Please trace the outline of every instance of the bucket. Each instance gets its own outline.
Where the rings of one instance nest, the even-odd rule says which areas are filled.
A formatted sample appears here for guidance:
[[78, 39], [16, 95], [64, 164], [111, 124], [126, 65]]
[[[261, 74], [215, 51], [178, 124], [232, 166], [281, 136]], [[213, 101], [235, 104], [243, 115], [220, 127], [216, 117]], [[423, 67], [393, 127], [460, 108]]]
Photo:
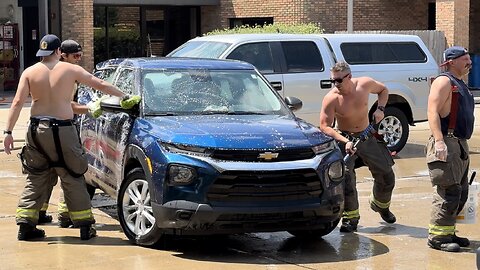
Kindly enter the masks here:
[[472, 182], [469, 186], [468, 198], [462, 210], [458, 215], [456, 219], [457, 224], [458, 223], [467, 224], [475, 224], [476, 222], [476, 218], [478, 206], [478, 198], [480, 191], [480, 184], [477, 182]]

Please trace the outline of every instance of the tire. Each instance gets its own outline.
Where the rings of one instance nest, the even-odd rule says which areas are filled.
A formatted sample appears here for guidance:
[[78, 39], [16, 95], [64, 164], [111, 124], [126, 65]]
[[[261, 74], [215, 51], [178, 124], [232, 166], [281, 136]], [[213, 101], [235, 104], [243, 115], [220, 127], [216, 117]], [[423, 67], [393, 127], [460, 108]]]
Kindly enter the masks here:
[[340, 220], [341, 219], [337, 219], [337, 220], [327, 223], [323, 224], [326, 226], [322, 229], [308, 230], [289, 230], [288, 232], [296, 237], [309, 239], [310, 238], [316, 238], [324, 236], [328, 234], [334, 230], [337, 226]]
[[92, 200], [94, 196], [96, 191], [96, 187], [89, 184], [86, 184], [87, 190], [90, 196], [91, 201]]
[[120, 225], [125, 234], [132, 243], [144, 246], [151, 246], [156, 244], [160, 239], [162, 235], [161, 231], [156, 225], [156, 221], [153, 215], [153, 211], [150, 199], [150, 187], [148, 182], [142, 169], [136, 168], [129, 172], [124, 181], [119, 191], [117, 202], [117, 208]]
[[403, 149], [406, 144], [409, 134], [409, 124], [406, 115], [399, 108], [395, 107], [385, 107], [385, 115], [384, 119], [380, 123], [378, 129], [379, 133], [383, 135], [388, 147], [391, 152], [398, 152]]

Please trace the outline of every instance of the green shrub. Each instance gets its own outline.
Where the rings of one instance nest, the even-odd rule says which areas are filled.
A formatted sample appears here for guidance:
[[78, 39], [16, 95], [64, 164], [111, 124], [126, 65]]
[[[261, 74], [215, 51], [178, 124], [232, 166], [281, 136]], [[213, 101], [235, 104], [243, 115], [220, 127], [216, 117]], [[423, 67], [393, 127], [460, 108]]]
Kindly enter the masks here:
[[318, 24], [314, 23], [291, 24], [277, 23], [269, 24], [264, 26], [260, 25], [248, 26], [250, 25], [244, 25], [230, 29], [217, 29], [210, 32], [203, 34], [206, 35], [232, 34], [262, 33], [278, 33], [301, 34], [306, 34], [323, 33], [324, 30]]

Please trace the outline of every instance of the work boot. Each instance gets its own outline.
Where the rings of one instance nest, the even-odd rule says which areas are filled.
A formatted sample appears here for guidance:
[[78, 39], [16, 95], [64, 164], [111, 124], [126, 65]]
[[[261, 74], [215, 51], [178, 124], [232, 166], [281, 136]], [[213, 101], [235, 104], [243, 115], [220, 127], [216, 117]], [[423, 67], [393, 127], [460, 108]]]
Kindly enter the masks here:
[[372, 210], [379, 213], [382, 219], [386, 222], [391, 224], [396, 222], [396, 218], [394, 214], [388, 209], [390, 208], [382, 208], [378, 207], [375, 203], [370, 203], [370, 206]]
[[74, 227], [73, 224], [72, 220], [68, 217], [59, 216], [58, 219], [58, 224], [60, 228], [69, 228], [70, 226]]
[[459, 244], [454, 242], [452, 236], [436, 236], [432, 237], [429, 237], [428, 242], [428, 246], [435, 249], [448, 252], [456, 252], [460, 251], [460, 246]]
[[47, 215], [46, 211], [39, 211], [38, 225], [39, 224], [51, 223], [53, 219], [51, 215]]
[[468, 238], [462, 237], [458, 237], [458, 236], [454, 234], [452, 237], [453, 242], [458, 244], [461, 247], [468, 247], [470, 244], [470, 242]]
[[352, 232], [357, 231], [357, 226], [359, 222], [359, 220], [357, 219], [349, 219], [343, 218], [342, 220], [342, 224], [340, 228], [340, 232], [345, 232], [349, 233]]
[[88, 240], [96, 236], [96, 231], [91, 225], [88, 225], [84, 226], [80, 226], [80, 236], [81, 240]]
[[19, 224], [19, 229], [17, 237], [18, 240], [22, 240], [24, 241], [38, 238], [42, 238], [46, 236], [44, 230], [36, 228], [36, 226], [24, 223], [20, 223], [22, 224]]

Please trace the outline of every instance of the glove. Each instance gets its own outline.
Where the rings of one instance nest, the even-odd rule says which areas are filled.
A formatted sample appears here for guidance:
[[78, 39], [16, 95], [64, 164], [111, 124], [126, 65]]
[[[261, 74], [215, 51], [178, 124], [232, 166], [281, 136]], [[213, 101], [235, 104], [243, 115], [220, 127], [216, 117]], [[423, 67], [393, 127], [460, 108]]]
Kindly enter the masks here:
[[107, 97], [108, 96], [103, 96], [94, 101], [89, 102], [87, 105], [89, 113], [91, 114], [93, 118], [98, 118], [103, 112], [100, 105], [101, 101]]
[[435, 141], [435, 155], [439, 161], [446, 161], [447, 159], [447, 147], [444, 141], [442, 140], [438, 140], [440, 141]]
[[124, 109], [130, 109], [136, 105], [141, 101], [141, 97], [138, 95], [129, 96], [131, 95], [125, 95], [120, 102], [120, 106]]

